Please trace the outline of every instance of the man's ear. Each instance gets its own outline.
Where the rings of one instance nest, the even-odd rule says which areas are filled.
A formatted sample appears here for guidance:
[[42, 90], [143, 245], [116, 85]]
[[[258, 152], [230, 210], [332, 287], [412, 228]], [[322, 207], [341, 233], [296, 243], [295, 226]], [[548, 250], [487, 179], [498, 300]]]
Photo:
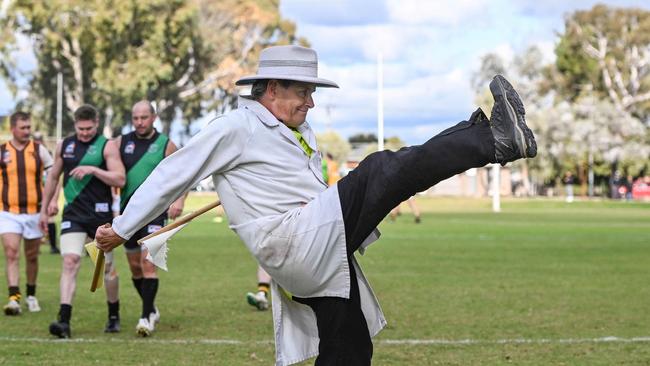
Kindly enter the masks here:
[[277, 92], [278, 84], [279, 84], [277, 80], [269, 80], [269, 82], [267, 84], [267, 88], [266, 90], [267, 96], [271, 98], [271, 99], [275, 99]]

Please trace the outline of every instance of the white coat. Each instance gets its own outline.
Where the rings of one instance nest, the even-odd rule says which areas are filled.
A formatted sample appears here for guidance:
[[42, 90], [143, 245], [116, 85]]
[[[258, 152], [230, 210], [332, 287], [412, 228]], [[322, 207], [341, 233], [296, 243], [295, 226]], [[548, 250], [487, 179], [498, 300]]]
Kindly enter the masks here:
[[[291, 130], [277, 119], [263, 106], [256, 101], [240, 98], [238, 109], [216, 119], [190, 140], [188, 144], [162, 161], [131, 198], [123, 214], [113, 220], [113, 230], [123, 238], [129, 238], [143, 225], [158, 216], [181, 194], [189, 190], [205, 177], [211, 175], [232, 229], [236, 232], [259, 263], [272, 276], [273, 315], [276, 346], [276, 365], [287, 365], [303, 361], [318, 354], [318, 335], [314, 313], [309, 307], [291, 300], [280, 291], [278, 285], [297, 297], [320, 297], [324, 296], [350, 298], [350, 271], [348, 265], [344, 223], [336, 185], [328, 188], [323, 179], [321, 160], [313, 131], [306, 122], [297, 128], [314, 152], [309, 158]], [[387, 323], [371, 289], [357, 262], [353, 259], [359, 285], [362, 309], [372, 336], [376, 335]], [[376, 229], [365, 241], [362, 249], [378, 238], [379, 233]]]

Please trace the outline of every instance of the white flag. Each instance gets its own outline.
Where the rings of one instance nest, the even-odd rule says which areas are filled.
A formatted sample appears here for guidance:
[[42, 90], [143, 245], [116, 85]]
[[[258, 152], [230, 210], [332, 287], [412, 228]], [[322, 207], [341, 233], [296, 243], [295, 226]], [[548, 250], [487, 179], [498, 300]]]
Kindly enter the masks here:
[[147, 248], [148, 252], [146, 259], [158, 267], [166, 271], [168, 271], [166, 260], [167, 258], [167, 242], [170, 238], [187, 225], [186, 223], [178, 227], [155, 236], [142, 242], [142, 245]]

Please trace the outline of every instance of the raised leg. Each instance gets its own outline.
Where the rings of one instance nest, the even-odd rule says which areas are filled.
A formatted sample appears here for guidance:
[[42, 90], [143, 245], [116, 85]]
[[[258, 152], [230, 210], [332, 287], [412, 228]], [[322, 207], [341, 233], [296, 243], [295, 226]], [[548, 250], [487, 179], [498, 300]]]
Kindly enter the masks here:
[[421, 145], [403, 148], [396, 152], [384, 151], [371, 154], [360, 163], [358, 167], [338, 182], [339, 195], [345, 224], [346, 238], [349, 255], [357, 250], [363, 241], [390, 211], [400, 203], [418, 192], [425, 190], [441, 181], [471, 168], [483, 166], [495, 160], [494, 138], [487, 117], [479, 108], [472, 115], [468, 121], [464, 121], [444, 131]]

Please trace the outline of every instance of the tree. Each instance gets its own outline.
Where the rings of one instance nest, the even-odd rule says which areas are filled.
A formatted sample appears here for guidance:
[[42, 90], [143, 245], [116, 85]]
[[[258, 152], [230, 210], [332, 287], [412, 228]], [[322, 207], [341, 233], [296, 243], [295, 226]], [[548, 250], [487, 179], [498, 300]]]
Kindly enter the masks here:
[[634, 8], [610, 8], [604, 5], [596, 5], [591, 10], [575, 12], [566, 18], [565, 29], [556, 48], [557, 89], [561, 96], [574, 100], [578, 98], [582, 90], [587, 88], [596, 92], [598, 97], [607, 97], [617, 109], [630, 113], [650, 125], [650, 11]]
[[598, 99], [595, 95], [583, 96], [574, 103], [564, 102], [557, 104], [544, 115], [545, 123], [548, 127], [542, 131], [544, 144], [543, 150], [547, 150], [551, 160], [547, 168], [552, 170], [550, 175], [559, 175], [566, 170], [576, 170], [586, 190], [586, 178], [590, 154], [593, 158], [595, 173], [606, 176], [618, 167], [626, 169], [628, 174], [637, 175], [646, 167], [647, 157], [650, 153], [650, 146], [646, 140], [646, 128], [641, 121], [626, 112], [618, 110], [609, 100]]
[[348, 140], [351, 144], [366, 143], [376, 143], [377, 141], [377, 137], [375, 134], [371, 133], [366, 134], [362, 133], [358, 133], [349, 137]]
[[269, 45], [297, 43], [307, 45], [306, 40], [295, 36], [295, 24], [279, 16], [279, 0], [113, 0], [90, 2], [79, 0], [55, 0], [44, 2], [12, 0], [5, 15], [0, 14], [3, 37], [0, 41], [0, 71], [16, 91], [16, 68], [11, 55], [17, 43], [15, 35], [20, 32], [33, 40], [33, 46], [38, 65], [30, 81], [29, 97], [24, 103], [45, 121], [53, 122], [55, 113], [56, 73], [63, 72], [66, 110], [65, 119], [70, 120], [70, 112], [83, 103], [95, 104], [104, 112], [106, 122], [128, 120], [132, 103], [145, 97], [158, 105], [158, 113], [166, 130], [180, 111], [185, 122], [195, 119], [208, 110], [223, 112], [234, 106], [238, 94], [233, 82], [242, 75], [254, 72], [259, 52]]
[[[17, 0], [11, 3], [6, 14], [0, 21], [2, 26], [25, 35], [32, 40], [37, 67], [30, 82], [29, 98], [24, 102], [45, 121], [54, 121], [56, 80], [56, 73], [63, 73], [66, 119], [70, 121], [70, 112], [85, 103], [93, 104], [103, 111], [109, 129], [112, 120], [125, 121], [133, 102], [145, 98], [155, 101], [166, 130], [179, 109], [186, 115], [199, 115], [200, 98], [180, 99], [180, 93], [202, 79], [205, 58], [197, 27], [197, 10], [184, 0], [145, 0], [141, 1], [117, 0], [90, 2], [79, 0], [55, 0], [44, 2]], [[4, 40], [1, 48], [5, 57], [9, 56], [8, 51], [15, 46], [15, 37]], [[5, 69], [4, 76], [11, 76], [11, 72]]]
[[307, 39], [296, 37], [296, 25], [279, 14], [279, 0], [193, 0], [199, 11], [199, 27], [204, 43], [209, 50], [209, 69], [201, 82], [183, 91], [180, 97], [185, 98], [196, 95], [201, 95], [207, 109], [222, 113], [234, 107], [238, 96], [235, 81], [245, 75], [255, 73], [260, 50], [273, 45], [300, 44], [308, 47]]
[[[602, 5], [598, 5], [587, 11], [578, 11], [568, 16], [565, 22], [566, 26], [556, 49], [557, 60], [553, 68], [548, 71], [548, 79], [553, 82], [559, 100], [564, 99], [577, 103], [580, 108], [594, 108], [591, 114], [591, 128], [598, 130], [600, 134], [607, 132], [611, 151], [602, 154], [602, 158], [611, 177], [621, 166], [633, 175], [648, 167], [648, 152], [644, 147], [650, 145], [650, 11], [634, 8], [612, 8]], [[638, 131], [640, 122], [646, 126], [644, 132]], [[606, 107], [617, 110], [615, 116]], [[576, 114], [576, 120], [580, 120], [580, 116]], [[593, 146], [597, 150], [602, 150], [597, 146]], [[621, 141], [626, 142], [619, 147]], [[599, 118], [605, 119], [599, 122]]]
[[351, 149], [351, 145], [336, 132], [330, 130], [330, 131], [325, 132], [317, 134], [317, 139], [320, 150], [327, 154], [328, 153], [332, 155], [334, 160], [338, 161], [340, 163], [346, 161], [348, 155]]
[[480, 66], [478, 71], [474, 72], [471, 78], [471, 85], [474, 90], [483, 90], [489, 83], [495, 75], [499, 74], [506, 75], [506, 68], [502, 59], [499, 55], [492, 53], [487, 53], [481, 57]]

